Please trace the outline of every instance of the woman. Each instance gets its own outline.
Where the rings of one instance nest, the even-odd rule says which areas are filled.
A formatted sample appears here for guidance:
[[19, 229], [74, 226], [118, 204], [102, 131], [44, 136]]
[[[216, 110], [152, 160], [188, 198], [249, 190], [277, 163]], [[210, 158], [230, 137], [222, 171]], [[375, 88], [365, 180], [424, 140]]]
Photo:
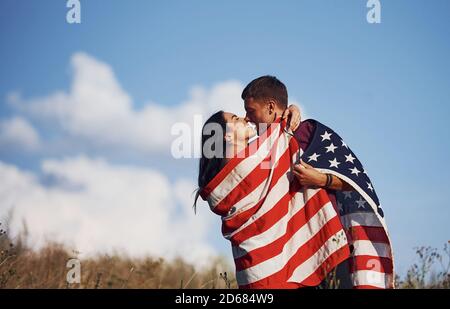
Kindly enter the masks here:
[[[195, 201], [196, 202], [200, 192], [212, 179], [232, 157], [236, 156], [240, 152], [247, 147], [250, 139], [256, 136], [257, 132], [245, 119], [228, 112], [220, 111], [212, 115], [205, 123], [202, 130], [202, 156], [200, 160], [199, 167], [198, 185], [199, 189], [196, 196]], [[213, 142], [210, 149], [205, 149], [208, 140]], [[208, 126], [215, 127], [215, 130], [208, 130]]]
[[[295, 139], [287, 129], [287, 123], [279, 117], [253, 144], [248, 141], [256, 135], [256, 131], [246, 120], [231, 113], [220, 111], [211, 116], [205, 123], [202, 133], [202, 156], [200, 160], [198, 181], [199, 189], [195, 201], [200, 196], [207, 201], [212, 211], [222, 217], [222, 235], [231, 242], [236, 269], [236, 278], [240, 288], [295, 288], [318, 285], [330, 270], [349, 256], [345, 234], [325, 191], [321, 189], [302, 188], [291, 171], [292, 163], [298, 162], [300, 155], [300, 149]], [[325, 244], [332, 249], [314, 253], [315, 246], [322, 246], [324, 241], [332, 237], [340, 237], [344, 239], [341, 243]], [[307, 207], [321, 211], [321, 223], [309, 222]], [[313, 230], [317, 241], [311, 245], [311, 241], [305, 242], [313, 236]], [[322, 223], [333, 223], [322, 229]], [[311, 197], [310, 206], [303, 207]], [[326, 263], [327, 269], [320, 267]], [[306, 258], [312, 256], [308, 263]]]

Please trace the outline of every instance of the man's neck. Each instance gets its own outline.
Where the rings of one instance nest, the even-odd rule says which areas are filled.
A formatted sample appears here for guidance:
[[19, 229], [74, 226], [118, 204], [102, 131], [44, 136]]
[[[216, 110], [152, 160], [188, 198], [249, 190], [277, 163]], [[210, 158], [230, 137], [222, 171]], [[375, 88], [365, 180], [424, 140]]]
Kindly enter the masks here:
[[282, 110], [277, 107], [274, 112], [275, 116], [274, 114], [274, 118], [273, 122], [278, 118], [282, 116], [284, 112], [284, 110]]
[[273, 118], [270, 123], [258, 124], [258, 129], [257, 127], [258, 132], [258, 135], [262, 135], [268, 128], [276, 119], [282, 116], [284, 111], [278, 108], [274, 110], [274, 113]]

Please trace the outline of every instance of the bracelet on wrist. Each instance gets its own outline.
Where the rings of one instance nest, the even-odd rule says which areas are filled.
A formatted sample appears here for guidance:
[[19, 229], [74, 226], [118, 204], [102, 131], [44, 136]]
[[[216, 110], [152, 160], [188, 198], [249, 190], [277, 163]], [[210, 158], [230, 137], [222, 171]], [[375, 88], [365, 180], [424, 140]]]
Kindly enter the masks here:
[[326, 174], [327, 178], [324, 188], [329, 188], [331, 186], [332, 182], [332, 175], [328, 173]]

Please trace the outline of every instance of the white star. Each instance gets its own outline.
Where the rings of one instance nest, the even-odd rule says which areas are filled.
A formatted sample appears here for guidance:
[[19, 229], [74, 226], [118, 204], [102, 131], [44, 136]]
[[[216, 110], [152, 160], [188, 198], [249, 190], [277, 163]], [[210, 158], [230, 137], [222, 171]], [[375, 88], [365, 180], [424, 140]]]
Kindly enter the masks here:
[[344, 199], [348, 199], [347, 198], [351, 199], [352, 197], [352, 192], [350, 191], [342, 191], [344, 195]]
[[361, 208], [365, 208], [364, 204], [367, 202], [361, 198], [363, 197], [360, 197], [359, 200], [356, 201], [356, 202], [358, 205], [358, 209]]
[[346, 159], [346, 162], [351, 162], [352, 164], [355, 162], [353, 162], [356, 158], [353, 157], [351, 153], [349, 155], [345, 155]]
[[327, 132], [326, 130], [325, 132], [322, 136], [321, 134], [322, 139], [322, 143], [324, 140], [330, 140], [330, 138], [332, 134]]
[[342, 145], [342, 147], [346, 147], [348, 150], [348, 147], [346, 143], [342, 140], [341, 139]]
[[307, 158], [310, 160], [307, 162], [316, 161], [317, 163], [317, 159], [320, 155], [316, 153], [315, 153]]
[[340, 212], [343, 212], [343, 204], [339, 202], [337, 202], [338, 208]]
[[374, 189], [373, 188], [371, 184], [372, 183], [366, 182], [368, 185], [368, 189], [369, 189], [373, 192]]
[[357, 177], [360, 172], [355, 166], [353, 169], [349, 169], [351, 172], [351, 174], [356, 174]]
[[334, 154], [334, 151], [337, 147], [333, 145], [335, 144], [331, 143], [330, 146], [324, 148], [328, 149], [327, 150], [327, 154], [329, 152], [333, 152]]
[[338, 165], [341, 163], [337, 161], [335, 157], [333, 160], [328, 160], [330, 163], [330, 167], [334, 167], [338, 168]]
[[365, 169], [363, 169], [363, 173], [367, 175], [367, 173]]

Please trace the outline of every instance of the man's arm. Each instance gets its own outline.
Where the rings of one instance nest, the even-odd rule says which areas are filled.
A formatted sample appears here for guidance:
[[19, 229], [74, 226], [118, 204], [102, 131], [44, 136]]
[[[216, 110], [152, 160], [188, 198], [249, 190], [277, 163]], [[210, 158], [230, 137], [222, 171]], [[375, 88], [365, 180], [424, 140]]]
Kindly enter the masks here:
[[[297, 177], [299, 181], [302, 185], [313, 187], [325, 187], [327, 180], [326, 174], [320, 172], [315, 169], [311, 166], [301, 161], [301, 164], [295, 166], [294, 173]], [[299, 108], [295, 105], [291, 105], [283, 112], [282, 118], [290, 118], [290, 127], [294, 132], [299, 127], [301, 120], [301, 113]], [[335, 175], [331, 175], [332, 179], [331, 183], [328, 187], [328, 189], [340, 191], [354, 191], [353, 187]]]
[[[320, 172], [315, 169], [301, 160], [301, 163], [295, 166], [293, 171], [299, 181], [301, 185], [312, 187], [318, 187], [322, 188], [325, 187], [327, 180], [326, 174]], [[332, 181], [328, 188], [328, 189], [340, 191], [354, 191], [353, 187], [346, 182], [342, 180], [338, 177], [332, 174]]]

